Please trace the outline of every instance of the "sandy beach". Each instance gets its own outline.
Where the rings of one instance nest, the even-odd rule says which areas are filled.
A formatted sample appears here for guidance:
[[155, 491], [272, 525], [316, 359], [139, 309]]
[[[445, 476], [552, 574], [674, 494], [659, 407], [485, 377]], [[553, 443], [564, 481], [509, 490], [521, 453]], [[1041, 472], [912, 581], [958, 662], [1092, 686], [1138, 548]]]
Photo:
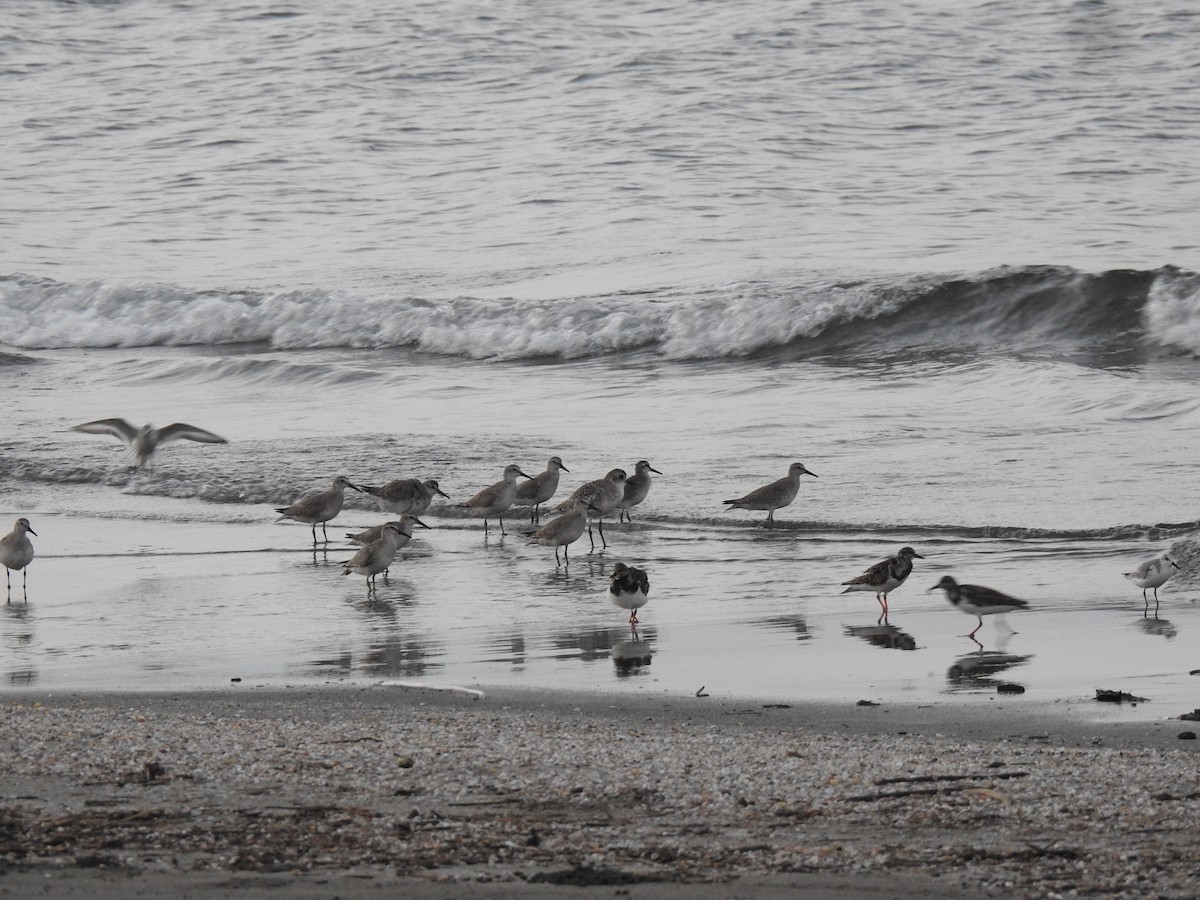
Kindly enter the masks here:
[[1, 893], [7, 896], [114, 897], [386, 896], [449, 897], [586, 896], [683, 897], [859, 896], [884, 890], [891, 896], [1195, 896], [1195, 812], [1200, 790], [1195, 741], [1178, 737], [1195, 726], [1182, 721], [1092, 721], [1082, 712], [1018, 702], [952, 707], [763, 704], [707, 697], [633, 698], [530, 691], [435, 691], [376, 686], [357, 689], [242, 689], [182, 694], [21, 693], [5, 699]]

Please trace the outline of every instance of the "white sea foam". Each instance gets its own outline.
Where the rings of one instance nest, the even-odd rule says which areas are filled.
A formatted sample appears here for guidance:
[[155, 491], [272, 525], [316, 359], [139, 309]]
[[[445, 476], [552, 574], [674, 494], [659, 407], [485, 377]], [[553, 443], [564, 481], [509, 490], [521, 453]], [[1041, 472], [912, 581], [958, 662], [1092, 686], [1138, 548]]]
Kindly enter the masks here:
[[1192, 273], [1165, 274], [1156, 280], [1150, 291], [1144, 311], [1147, 336], [1161, 344], [1179, 348], [1195, 353], [1200, 353], [1200, 276]]

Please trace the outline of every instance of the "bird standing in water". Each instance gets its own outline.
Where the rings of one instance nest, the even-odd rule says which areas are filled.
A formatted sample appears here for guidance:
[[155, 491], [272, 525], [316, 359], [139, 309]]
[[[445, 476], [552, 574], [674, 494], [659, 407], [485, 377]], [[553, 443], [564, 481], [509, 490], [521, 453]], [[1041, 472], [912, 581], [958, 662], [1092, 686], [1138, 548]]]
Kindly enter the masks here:
[[0, 539], [0, 563], [6, 567], [7, 602], [11, 602], [11, 571], [18, 570], [22, 571], [22, 588], [24, 600], [27, 604], [27, 568], [35, 556], [33, 545], [26, 535], [30, 534], [37, 535], [27, 518], [22, 517], [17, 520], [12, 531]]

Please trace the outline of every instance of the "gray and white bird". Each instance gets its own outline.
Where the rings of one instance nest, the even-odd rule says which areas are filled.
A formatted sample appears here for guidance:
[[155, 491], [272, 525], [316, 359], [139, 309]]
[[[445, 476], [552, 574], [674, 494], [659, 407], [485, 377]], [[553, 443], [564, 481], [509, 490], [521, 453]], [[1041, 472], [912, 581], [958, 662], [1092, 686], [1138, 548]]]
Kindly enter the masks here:
[[513, 505], [518, 487], [517, 477], [529, 478], [516, 463], [505, 466], [503, 479], [478, 493], [462, 505], [484, 519], [485, 537], [488, 533], [487, 519], [494, 516], [499, 518], [501, 534], [506, 534], [503, 522], [503, 513]]
[[427, 511], [436, 495], [451, 499], [440, 488], [438, 483], [435, 479], [420, 480], [412, 478], [393, 480], [380, 487], [359, 486], [360, 491], [374, 498], [383, 511], [401, 515], [419, 516]]
[[648, 602], [649, 582], [647, 573], [639, 568], [628, 566], [622, 562], [616, 562], [610, 577], [608, 595], [610, 602], [619, 607], [630, 611], [629, 622], [631, 628], [635, 628], [638, 623], [637, 611]]
[[881, 607], [880, 622], [886, 620], [889, 611], [888, 604], [888, 593], [903, 584], [913, 570], [913, 558], [924, 558], [911, 547], [902, 547], [896, 555], [883, 560], [868, 568], [863, 574], [842, 583], [848, 587], [841, 593], [856, 591], [873, 591]]
[[626, 480], [623, 497], [616, 506], [619, 511], [619, 521], [632, 521], [629, 512], [631, 508], [643, 502], [648, 494], [651, 484], [650, 473], [663, 474], [658, 470], [653, 468], [649, 462], [643, 459], [638, 461], [635, 465], [635, 474]]
[[519, 485], [513, 506], [530, 507], [530, 522], [534, 523], [540, 521], [540, 505], [553, 497], [557, 490], [560, 478], [560, 472], [569, 472], [558, 455], [549, 458], [546, 469]]
[[206, 430], [184, 423], [177, 422], [161, 428], [155, 428], [149, 423], [138, 428], [123, 418], [110, 418], [85, 423], [72, 427], [74, 431], [90, 434], [105, 434], [115, 436], [128, 444], [135, 468], [150, 464], [158, 446], [175, 440], [188, 440], [204, 443], [220, 444], [227, 443], [226, 439]]
[[816, 473], [810, 472], [801, 462], [794, 462], [790, 466], [786, 477], [758, 488], [743, 497], [723, 501], [729, 509], [768, 510], [767, 523], [774, 523], [773, 514], [775, 510], [790, 505], [797, 495], [801, 476], [806, 475], [817, 477]]
[[343, 577], [353, 572], [366, 576], [369, 595], [374, 589], [376, 576], [381, 572], [386, 572], [396, 555], [401, 532], [397, 524], [389, 522], [382, 526], [380, 538], [361, 548], [351, 559], [344, 562]]
[[326, 530], [325, 523], [336, 517], [342, 510], [344, 503], [344, 489], [348, 487], [356, 491], [361, 490], [342, 475], [333, 479], [330, 490], [307, 496], [290, 506], [274, 510], [282, 516], [280, 520], [289, 519], [312, 525], [313, 545], [317, 545], [315, 530], [316, 524], [321, 524], [325, 543], [329, 540]]
[[557, 511], [567, 511], [573, 508], [576, 500], [584, 500], [589, 506], [587, 515], [589, 538], [594, 551], [594, 539], [590, 523], [592, 518], [597, 518], [603, 549], [607, 547], [602, 524], [603, 516], [611, 514], [624, 495], [624, 486], [627, 479], [626, 472], [622, 469], [617, 468], [609, 471], [603, 478], [588, 482], [576, 489], [567, 500], [557, 506]]
[[564, 560], [569, 564], [568, 546], [581, 536], [586, 526], [588, 513], [591, 508], [586, 500], [576, 499], [571, 510], [551, 520], [537, 530], [526, 532], [527, 536], [543, 546], [554, 547], [556, 556], [556, 563], [560, 562], [558, 548], [562, 546]]
[[6, 568], [7, 602], [11, 602], [11, 571], [21, 571], [23, 596], [27, 604], [27, 568], [34, 558], [35, 554], [34, 548], [27, 535], [37, 535], [27, 518], [22, 517], [17, 520], [12, 531], [0, 539], [0, 563]]
[[401, 531], [397, 549], [403, 549], [410, 541], [414, 532], [414, 526], [419, 526], [427, 529], [430, 527], [416, 516], [405, 514], [398, 520], [371, 527], [357, 533], [346, 533], [346, 538], [356, 544], [365, 545], [379, 539], [382, 535], [384, 527], [389, 524], [394, 525]]
[[977, 627], [966, 636], [973, 638], [982, 626], [982, 616], [999, 614], [1028, 609], [1027, 602], [986, 587], [957, 583], [953, 577], [946, 575], [929, 590], [943, 589], [952, 605], [968, 614], [977, 616]]
[[1148, 612], [1148, 598], [1145, 592], [1149, 589], [1153, 589], [1156, 605], [1156, 615], [1159, 609], [1159, 601], [1157, 589], [1173, 576], [1180, 568], [1166, 553], [1159, 557], [1142, 563], [1132, 571], [1123, 575], [1137, 586], [1142, 588], [1146, 612]]

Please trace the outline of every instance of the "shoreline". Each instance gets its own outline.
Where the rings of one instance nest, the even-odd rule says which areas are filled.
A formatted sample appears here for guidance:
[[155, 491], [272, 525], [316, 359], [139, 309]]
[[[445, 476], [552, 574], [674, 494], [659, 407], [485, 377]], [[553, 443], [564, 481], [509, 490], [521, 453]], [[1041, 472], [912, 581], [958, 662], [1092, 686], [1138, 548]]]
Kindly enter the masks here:
[[375, 685], [141, 693], [23, 692], [6, 696], [3, 853], [0, 889], [21, 893], [53, 885], [55, 896], [153, 896], [186, 890], [193, 896], [250, 897], [277, 886], [296, 896], [376, 897], [384, 888], [417, 897], [611, 896], [615, 889], [638, 897], [847, 896], [884, 889], [892, 896], [1140, 894], [1151, 885], [1160, 897], [1194, 893], [1194, 809], [1200, 793], [1194, 742], [1178, 739], [1192, 722], [1095, 722], [1075, 710], [1010, 701], [979, 706], [780, 704], [695, 697], [652, 698], [490, 688], [482, 698], [458, 691]]

